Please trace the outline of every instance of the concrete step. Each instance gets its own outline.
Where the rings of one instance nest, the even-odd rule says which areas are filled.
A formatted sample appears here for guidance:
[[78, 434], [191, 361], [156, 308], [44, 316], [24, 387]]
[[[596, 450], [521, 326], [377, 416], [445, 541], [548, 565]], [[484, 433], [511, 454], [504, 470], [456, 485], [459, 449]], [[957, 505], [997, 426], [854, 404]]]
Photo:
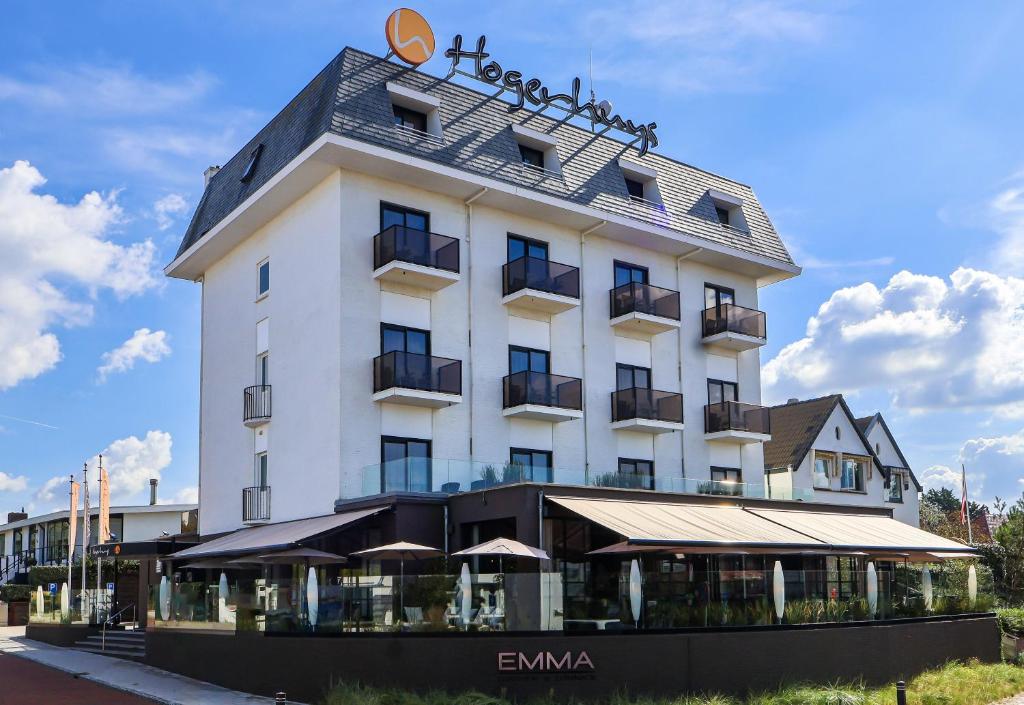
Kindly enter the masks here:
[[77, 644], [73, 648], [83, 652], [92, 653], [105, 656], [135, 660], [141, 660], [145, 658], [145, 651], [133, 649], [117, 649], [113, 648], [108, 644], [106, 651], [97, 646], [82, 646]]
[[[139, 634], [138, 636], [115, 633], [107, 633], [105, 640], [107, 644], [118, 644], [138, 646], [144, 648], [145, 644], [145, 638], [144, 634]], [[103, 637], [99, 635], [92, 635], [77, 643], [103, 644]]]

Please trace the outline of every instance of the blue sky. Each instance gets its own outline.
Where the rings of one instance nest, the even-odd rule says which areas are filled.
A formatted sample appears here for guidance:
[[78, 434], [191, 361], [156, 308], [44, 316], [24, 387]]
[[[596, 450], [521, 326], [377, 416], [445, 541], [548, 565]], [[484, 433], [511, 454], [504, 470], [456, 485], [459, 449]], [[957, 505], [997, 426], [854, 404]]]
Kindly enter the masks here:
[[[659, 122], [659, 152], [751, 184], [804, 271], [799, 278], [761, 290], [771, 341], [762, 353], [767, 401], [844, 391], [856, 413], [883, 411], [917, 474], [931, 486], [953, 482], [960, 462], [966, 462], [976, 498], [1017, 497], [1024, 488], [1024, 143], [1021, 129], [1024, 4], [928, 3], [654, 2], [514, 3], [488, 9], [467, 1], [417, 4], [434, 28], [440, 50], [424, 70], [444, 74], [443, 48], [457, 32], [471, 41], [485, 33], [494, 58], [557, 87], [586, 72], [591, 47], [596, 92], [628, 117]], [[0, 337], [8, 368], [0, 373], [0, 512], [24, 506], [38, 512], [64, 505], [66, 488], [57, 481], [103, 450], [110, 456], [115, 502], [145, 499], [147, 477], [159, 473], [163, 499], [190, 499], [197, 481], [199, 287], [162, 277], [201, 191], [204, 167], [225, 161], [346, 44], [384, 54], [383, 22], [393, 5], [363, 2], [101, 3], [24, 3], [7, 8], [0, 35]]]

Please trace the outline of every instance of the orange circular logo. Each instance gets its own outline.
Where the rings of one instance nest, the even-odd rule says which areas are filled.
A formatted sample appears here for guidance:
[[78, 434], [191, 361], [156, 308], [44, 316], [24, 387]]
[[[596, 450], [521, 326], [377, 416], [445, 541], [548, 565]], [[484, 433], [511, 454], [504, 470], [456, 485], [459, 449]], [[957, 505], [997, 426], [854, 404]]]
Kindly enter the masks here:
[[402, 8], [393, 12], [386, 20], [385, 33], [391, 51], [403, 61], [413, 66], [417, 66], [429, 60], [433, 53], [435, 46], [434, 35], [427, 21], [416, 11], [406, 8]]
[[115, 555], [119, 555], [121, 551], [121, 547], [118, 543], [118, 545], [115, 545], [114, 550]]

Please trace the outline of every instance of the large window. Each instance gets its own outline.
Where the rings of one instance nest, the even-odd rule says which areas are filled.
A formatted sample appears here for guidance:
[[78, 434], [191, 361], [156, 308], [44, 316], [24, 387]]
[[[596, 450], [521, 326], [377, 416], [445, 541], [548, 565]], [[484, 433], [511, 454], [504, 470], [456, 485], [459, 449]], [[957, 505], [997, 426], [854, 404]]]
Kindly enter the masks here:
[[381, 354], [397, 351], [422, 355], [430, 355], [430, 331], [389, 324], [381, 324]]
[[424, 212], [392, 204], [381, 202], [381, 231], [393, 226], [399, 226], [422, 231], [429, 231], [429, 214]]
[[826, 489], [830, 488], [830, 479], [834, 471], [835, 465], [835, 457], [830, 454], [816, 452], [814, 456], [813, 479], [813, 487]]
[[841, 489], [848, 491], [864, 491], [864, 480], [866, 473], [866, 465], [868, 461], [864, 458], [844, 456], [842, 460], [841, 483]]
[[712, 284], [705, 283], [705, 308], [709, 309], [713, 308], [718, 309], [723, 305], [734, 303], [735, 293], [733, 289]]
[[616, 288], [629, 283], [635, 283], [648, 284], [648, 268], [617, 261], [614, 264], [614, 285]]
[[654, 462], [649, 460], [618, 458], [618, 471], [621, 487], [654, 490]]
[[711, 479], [715, 482], [732, 483], [739, 483], [742, 479], [742, 470], [738, 468], [714, 467], [710, 468]]
[[616, 366], [616, 390], [623, 390], [635, 388], [651, 389], [651, 372], [649, 368], [642, 367], [619, 363]]
[[507, 261], [512, 262], [525, 256], [537, 259], [548, 260], [549, 255], [548, 250], [548, 243], [538, 240], [528, 238], [510, 233], [507, 237]]
[[509, 374], [514, 374], [526, 371], [546, 374], [550, 374], [550, 353], [546, 351], [515, 346], [509, 346]]
[[429, 492], [431, 488], [431, 441], [422, 439], [393, 437], [387, 436], [381, 439], [381, 456], [382, 460], [381, 479], [383, 492], [396, 491]]
[[552, 452], [519, 448], [510, 448], [510, 463], [522, 472], [522, 478], [527, 481], [549, 483], [553, 481]]
[[410, 128], [422, 132], [427, 132], [427, 116], [423, 113], [397, 105], [393, 105], [394, 125], [401, 127]]
[[738, 401], [738, 383], [719, 380], [708, 379], [708, 404], [716, 404], [727, 401]]

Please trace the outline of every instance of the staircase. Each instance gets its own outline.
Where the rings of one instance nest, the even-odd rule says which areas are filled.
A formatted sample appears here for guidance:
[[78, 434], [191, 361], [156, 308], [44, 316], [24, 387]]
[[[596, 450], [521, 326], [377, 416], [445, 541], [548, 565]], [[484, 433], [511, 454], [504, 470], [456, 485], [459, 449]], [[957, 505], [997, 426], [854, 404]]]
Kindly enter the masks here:
[[105, 636], [105, 650], [102, 635], [93, 635], [76, 642], [73, 648], [81, 651], [125, 659], [143, 661], [146, 655], [145, 642], [145, 632], [131, 629], [108, 629]]

